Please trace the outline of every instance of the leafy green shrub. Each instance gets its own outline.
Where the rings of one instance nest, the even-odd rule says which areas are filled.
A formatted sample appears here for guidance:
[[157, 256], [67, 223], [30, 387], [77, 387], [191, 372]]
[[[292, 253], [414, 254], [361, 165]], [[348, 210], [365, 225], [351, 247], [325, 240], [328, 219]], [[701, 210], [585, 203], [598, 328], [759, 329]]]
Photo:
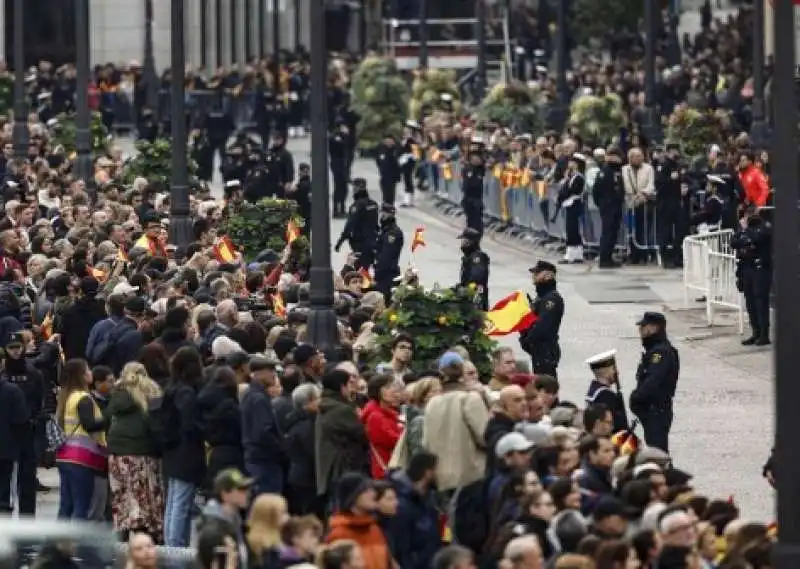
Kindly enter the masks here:
[[[153, 143], [143, 140], [137, 141], [135, 146], [137, 151], [135, 155], [128, 159], [123, 166], [122, 179], [123, 183], [130, 184], [138, 177], [142, 177], [151, 182], [161, 183], [168, 188], [172, 177], [172, 142], [168, 139], [156, 139]], [[190, 178], [194, 176], [197, 168], [196, 162], [189, 157], [188, 162]]]
[[[271, 249], [280, 253], [286, 246], [286, 230], [290, 220], [294, 221], [297, 226], [301, 227], [305, 221], [297, 214], [297, 203], [293, 200], [285, 200], [266, 198], [254, 203], [244, 202], [237, 214], [229, 218], [222, 229], [222, 233], [228, 235], [231, 239], [242, 251], [245, 258], [249, 260], [255, 257], [264, 249]], [[308, 243], [305, 237], [297, 238], [298, 248], [308, 249]]]
[[357, 127], [357, 133], [359, 148], [366, 150], [374, 149], [386, 134], [390, 133], [400, 137], [408, 110], [409, 90], [407, 83], [400, 74], [393, 60], [380, 57], [367, 57], [361, 62], [352, 78], [352, 108], [360, 117]]
[[421, 287], [402, 285], [395, 291], [393, 303], [379, 318], [376, 329], [380, 330], [377, 340], [377, 353], [373, 355], [375, 363], [391, 359], [391, 343], [398, 333], [409, 333], [414, 339], [415, 346], [412, 367], [417, 372], [436, 368], [436, 362], [444, 352], [453, 347], [462, 346], [467, 349], [483, 380], [487, 380], [491, 375], [491, 353], [496, 347], [496, 342], [485, 334], [485, 315], [474, 302], [475, 292], [469, 288], [447, 289], [435, 287], [429, 291]]
[[575, 128], [583, 140], [591, 146], [599, 146], [608, 144], [613, 138], [620, 136], [620, 129], [626, 125], [626, 117], [621, 98], [613, 92], [604, 96], [586, 95], [576, 98], [572, 103], [570, 109], [569, 125]]
[[479, 115], [481, 119], [511, 128], [517, 132], [537, 132], [542, 126], [543, 122], [540, 110], [539, 94], [523, 83], [517, 81], [513, 81], [507, 84], [498, 84], [492, 88], [482, 102], [479, 109]]
[[[54, 129], [53, 138], [53, 144], [63, 146], [67, 155], [77, 151], [76, 142], [77, 132], [76, 117], [76, 113], [62, 113], [56, 117], [58, 121], [58, 126]], [[90, 118], [90, 134], [91, 154], [96, 157], [105, 154], [108, 149], [108, 131], [102, 121], [102, 117], [100, 113], [91, 113]]]
[[681, 145], [682, 154], [689, 158], [695, 158], [704, 155], [711, 144], [718, 144], [726, 140], [731, 126], [730, 115], [725, 111], [702, 111], [680, 104], [666, 120], [666, 139], [670, 142], [674, 141]]
[[419, 71], [412, 84], [412, 97], [409, 103], [409, 117], [419, 121], [423, 119], [423, 110], [428, 109], [432, 111], [439, 110], [441, 106], [441, 95], [446, 94], [452, 97], [451, 106], [454, 113], [459, 114], [461, 108], [460, 93], [457, 85], [455, 73], [451, 70], [433, 69]]

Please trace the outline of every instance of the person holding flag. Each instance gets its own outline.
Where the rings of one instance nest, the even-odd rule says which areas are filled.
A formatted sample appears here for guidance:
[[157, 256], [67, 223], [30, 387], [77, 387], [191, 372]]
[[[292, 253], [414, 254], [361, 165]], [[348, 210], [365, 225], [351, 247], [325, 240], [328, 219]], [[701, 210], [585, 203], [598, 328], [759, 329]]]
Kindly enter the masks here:
[[167, 252], [161, 240], [162, 222], [156, 213], [151, 211], [144, 214], [142, 218], [142, 226], [144, 230], [144, 234], [135, 242], [134, 248], [140, 248], [146, 250], [146, 256], [167, 257]]
[[564, 312], [564, 301], [557, 289], [555, 276], [557, 267], [547, 261], [539, 260], [535, 266], [529, 269], [538, 297], [530, 303], [535, 317], [533, 324], [528, 328], [520, 333], [519, 341], [522, 349], [531, 356], [533, 373], [549, 375], [557, 378], [557, 369], [561, 356], [558, 335]]
[[488, 255], [480, 249], [481, 232], [474, 228], [467, 226], [459, 236], [461, 240], [462, 261], [460, 274], [459, 287], [474, 288], [476, 293], [479, 297], [478, 305], [481, 310], [488, 311], [489, 307], [489, 296], [488, 291], [490, 259]]
[[411, 253], [414, 254], [418, 248], [426, 246], [424, 235], [425, 227], [419, 227], [415, 229], [412, 239], [411, 246]]
[[586, 398], [587, 405], [602, 404], [611, 412], [613, 420], [612, 434], [628, 430], [629, 424], [619, 381], [618, 369], [616, 363], [616, 350], [610, 350], [595, 355], [586, 360], [586, 363], [594, 374], [594, 378], [590, 384]]

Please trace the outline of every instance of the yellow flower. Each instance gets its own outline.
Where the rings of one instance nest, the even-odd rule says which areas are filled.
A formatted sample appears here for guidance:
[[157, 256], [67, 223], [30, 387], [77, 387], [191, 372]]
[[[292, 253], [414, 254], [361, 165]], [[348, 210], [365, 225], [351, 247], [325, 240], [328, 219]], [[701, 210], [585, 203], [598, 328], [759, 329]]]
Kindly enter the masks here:
[[468, 288], [470, 289], [468, 290], [474, 291], [477, 289], [477, 285], [474, 283], [469, 283]]
[[394, 323], [395, 322], [399, 319], [398, 318], [397, 314], [393, 313], [391, 314], [390, 314], [388, 318], [390, 322]]
[[439, 315], [437, 319], [437, 323], [442, 326], [447, 325], [448, 321], [447, 317], [443, 315]]

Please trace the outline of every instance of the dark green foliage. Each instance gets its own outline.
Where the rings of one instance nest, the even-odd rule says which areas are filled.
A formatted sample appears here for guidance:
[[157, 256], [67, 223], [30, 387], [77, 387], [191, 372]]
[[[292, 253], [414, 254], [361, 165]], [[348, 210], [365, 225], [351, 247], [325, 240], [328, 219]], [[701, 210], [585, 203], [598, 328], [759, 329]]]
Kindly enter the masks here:
[[444, 352], [453, 347], [462, 346], [467, 349], [482, 378], [486, 381], [491, 375], [491, 353], [496, 347], [496, 342], [485, 334], [485, 317], [474, 302], [475, 293], [466, 287], [455, 290], [435, 288], [431, 290], [412, 286], [401, 286], [395, 292], [392, 305], [379, 317], [377, 327], [380, 331], [377, 341], [378, 351], [373, 357], [375, 361], [388, 361], [391, 357], [391, 343], [397, 334], [403, 332], [410, 334], [415, 342], [413, 369], [418, 372], [436, 368], [436, 362]]
[[539, 102], [540, 94], [521, 82], [513, 81], [506, 84], [498, 84], [490, 91], [480, 105], [479, 113], [482, 120], [488, 121], [511, 128], [516, 132], [535, 132], [541, 129], [542, 125]]
[[380, 57], [367, 57], [361, 63], [352, 78], [352, 107], [360, 118], [357, 128], [358, 147], [365, 150], [374, 149], [386, 134], [390, 133], [397, 137], [401, 136], [404, 123], [407, 117], [410, 92], [409, 86], [400, 74], [393, 60]]
[[[169, 188], [172, 175], [172, 142], [168, 139], [157, 139], [152, 143], [143, 140], [137, 141], [136, 146], [137, 153], [126, 161], [123, 168], [122, 177], [123, 183], [130, 184], [138, 177], [142, 177], [153, 183], [159, 183]], [[189, 157], [188, 162], [190, 179], [194, 176], [198, 165]]]
[[575, 45], [585, 45], [589, 40], [594, 38], [607, 41], [616, 33], [627, 32], [636, 32], [640, 21], [643, 17], [644, 5], [643, 0], [573, 0], [571, 8], [571, 17], [569, 23], [569, 29], [570, 37], [574, 38]]
[[[54, 130], [53, 137], [53, 141], [54, 145], [61, 145], [64, 149], [66, 154], [69, 155], [76, 151], [76, 138], [77, 134], [76, 117], [75, 113], [64, 113], [57, 116], [58, 124]], [[102, 121], [102, 117], [100, 113], [92, 113], [90, 118], [91, 152], [93, 157], [103, 156], [108, 151], [108, 131]]]
[[[244, 257], [248, 260], [252, 259], [265, 249], [271, 249], [279, 253], [286, 247], [286, 229], [290, 220], [294, 220], [298, 227], [302, 227], [304, 221], [297, 215], [297, 203], [293, 200], [283, 200], [266, 198], [254, 203], [245, 202], [237, 215], [230, 217], [222, 229], [222, 233], [228, 235], [236, 246], [243, 252]], [[305, 237], [299, 237], [296, 242], [296, 249], [308, 249], [308, 243]]]

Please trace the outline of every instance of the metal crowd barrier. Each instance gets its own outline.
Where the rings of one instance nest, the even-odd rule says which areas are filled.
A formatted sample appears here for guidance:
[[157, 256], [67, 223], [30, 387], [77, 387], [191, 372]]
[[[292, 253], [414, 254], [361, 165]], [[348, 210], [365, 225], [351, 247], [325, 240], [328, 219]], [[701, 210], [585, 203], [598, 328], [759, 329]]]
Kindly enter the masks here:
[[[557, 210], [558, 184], [546, 184], [531, 179], [525, 186], [505, 183], [503, 172], [486, 172], [483, 195], [484, 213], [490, 227], [500, 229], [511, 228], [511, 232], [522, 236], [526, 232], [531, 232], [541, 240], [560, 243], [566, 240], [565, 209]], [[617, 252], [627, 255], [635, 249], [648, 256], [658, 254], [657, 230], [654, 204], [649, 203], [635, 208], [626, 207], [623, 213], [623, 222], [616, 245]], [[451, 205], [453, 210], [460, 210], [462, 199], [460, 168], [459, 163], [436, 163], [428, 161], [421, 164], [424, 169], [430, 186], [438, 198]], [[600, 213], [589, 194], [584, 197], [584, 212], [581, 225], [584, 247], [590, 250], [598, 250], [602, 228]], [[519, 180], [524, 172], [518, 169], [507, 174], [513, 179]]]

